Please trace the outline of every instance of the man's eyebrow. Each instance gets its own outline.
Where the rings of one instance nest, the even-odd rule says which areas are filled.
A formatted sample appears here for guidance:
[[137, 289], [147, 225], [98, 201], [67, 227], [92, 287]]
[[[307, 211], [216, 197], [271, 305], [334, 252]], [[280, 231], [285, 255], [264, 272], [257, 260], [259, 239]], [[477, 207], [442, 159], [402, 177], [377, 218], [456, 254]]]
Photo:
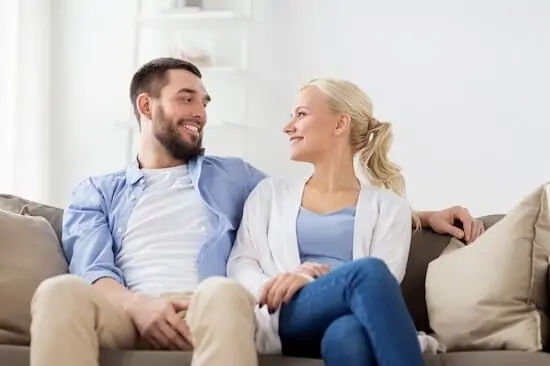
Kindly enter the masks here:
[[[198, 94], [197, 90], [189, 88], [180, 88], [182, 89], [178, 90], [177, 94], [181, 93]], [[204, 98], [205, 101], [210, 102], [211, 100], [211, 99], [210, 95], [207, 94]]]

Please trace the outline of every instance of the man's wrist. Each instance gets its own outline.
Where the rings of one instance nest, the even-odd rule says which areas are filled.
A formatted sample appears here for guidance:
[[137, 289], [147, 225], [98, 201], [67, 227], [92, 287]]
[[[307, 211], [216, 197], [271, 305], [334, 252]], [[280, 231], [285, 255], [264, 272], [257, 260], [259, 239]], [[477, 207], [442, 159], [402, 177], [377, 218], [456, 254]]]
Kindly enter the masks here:
[[142, 302], [145, 298], [145, 297], [146, 296], [135, 293], [130, 293], [125, 296], [125, 298], [121, 305], [124, 312], [130, 316], [131, 316], [134, 310], [138, 304]]
[[430, 227], [429, 220], [434, 211], [418, 211], [420, 212], [416, 212], [416, 214], [418, 217], [420, 221], [422, 228], [428, 228]]

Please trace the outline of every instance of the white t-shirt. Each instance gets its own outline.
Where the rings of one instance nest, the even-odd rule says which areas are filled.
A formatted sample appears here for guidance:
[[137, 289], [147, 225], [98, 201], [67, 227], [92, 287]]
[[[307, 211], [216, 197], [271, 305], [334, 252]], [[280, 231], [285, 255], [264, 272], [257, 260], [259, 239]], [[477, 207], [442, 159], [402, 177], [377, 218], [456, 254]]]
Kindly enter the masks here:
[[142, 170], [145, 181], [144, 190], [130, 217], [121, 249], [116, 259], [117, 265], [121, 268], [130, 290], [155, 296], [163, 293], [174, 292], [193, 291], [198, 283], [196, 264], [198, 253], [208, 237], [209, 229], [208, 210], [198, 193], [194, 188], [186, 164], [166, 169]]

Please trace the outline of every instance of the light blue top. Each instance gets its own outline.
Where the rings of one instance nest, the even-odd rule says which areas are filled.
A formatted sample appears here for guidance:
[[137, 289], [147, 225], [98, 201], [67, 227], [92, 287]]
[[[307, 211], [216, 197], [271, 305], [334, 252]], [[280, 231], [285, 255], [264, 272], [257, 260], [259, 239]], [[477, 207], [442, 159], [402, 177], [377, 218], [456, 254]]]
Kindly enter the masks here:
[[355, 207], [345, 208], [338, 211], [326, 214], [318, 214], [310, 211], [302, 207], [299, 212], [297, 220], [297, 236], [300, 258], [302, 263], [307, 261], [328, 264], [332, 266], [333, 268], [352, 260], [355, 211]]
[[[144, 189], [144, 177], [136, 159], [127, 169], [110, 174], [88, 178], [82, 181], [74, 191], [69, 205], [64, 212], [62, 238], [62, 246], [69, 265], [70, 272], [80, 276], [90, 283], [104, 277], [109, 277], [126, 286], [122, 271], [115, 265], [115, 258], [120, 250], [130, 215]], [[193, 185], [210, 210], [211, 227], [215, 228], [202, 247], [197, 259], [197, 267], [199, 280], [211, 276], [226, 276], [226, 264], [242, 215], [245, 200], [258, 183], [265, 178], [265, 174], [238, 158], [225, 158], [201, 155], [189, 162], [189, 171]]]

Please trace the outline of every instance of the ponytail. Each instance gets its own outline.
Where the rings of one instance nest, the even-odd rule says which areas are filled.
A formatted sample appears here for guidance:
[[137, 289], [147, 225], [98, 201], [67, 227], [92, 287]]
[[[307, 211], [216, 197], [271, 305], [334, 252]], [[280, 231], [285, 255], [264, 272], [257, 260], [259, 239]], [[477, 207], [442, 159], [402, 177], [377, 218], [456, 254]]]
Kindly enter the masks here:
[[[402, 174], [399, 166], [392, 162], [389, 158], [389, 151], [392, 143], [393, 137], [391, 129], [391, 124], [387, 122], [380, 122], [374, 118], [370, 118], [369, 127], [366, 133], [363, 134], [359, 158], [363, 170], [371, 183], [376, 186], [390, 190], [403, 197], [405, 196], [405, 180]], [[417, 214], [412, 212], [413, 228], [416, 230], [421, 228], [420, 220]]]
[[392, 162], [388, 157], [393, 137], [391, 129], [391, 124], [387, 122], [380, 122], [372, 117], [367, 131], [362, 137], [362, 142], [360, 150], [360, 162], [371, 183], [376, 186], [388, 189], [401, 196], [405, 196], [405, 181], [399, 166]]

